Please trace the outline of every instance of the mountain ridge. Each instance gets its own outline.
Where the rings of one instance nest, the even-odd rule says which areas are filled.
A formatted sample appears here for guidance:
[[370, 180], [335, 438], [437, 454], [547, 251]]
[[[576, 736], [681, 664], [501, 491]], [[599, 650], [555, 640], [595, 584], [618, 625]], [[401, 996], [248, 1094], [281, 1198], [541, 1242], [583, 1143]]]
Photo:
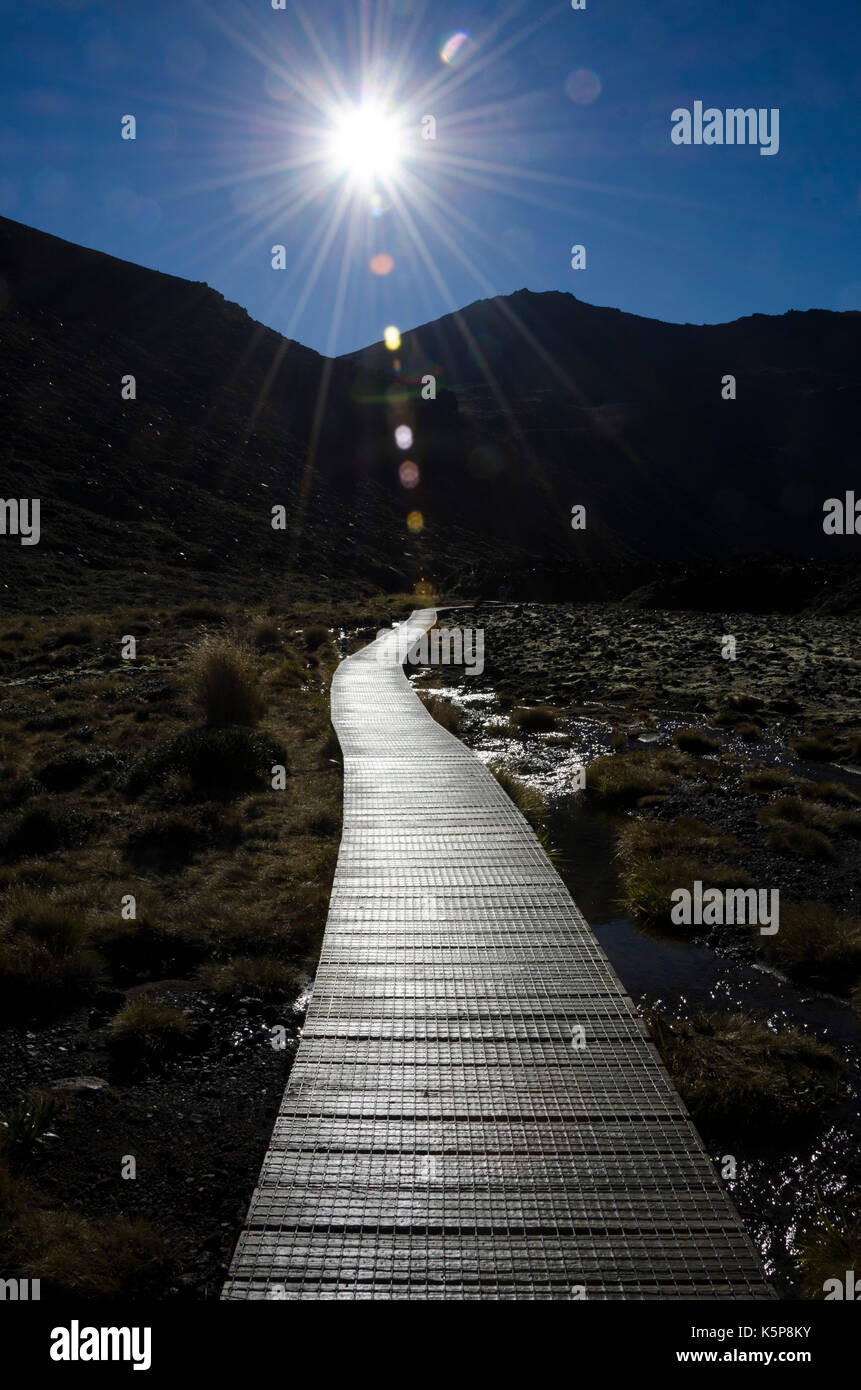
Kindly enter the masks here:
[[[331, 360], [280, 336], [207, 285], [135, 265], [0, 218], [0, 337], [4, 353], [2, 495], [43, 496], [43, 539], [34, 549], [0, 536], [0, 583], [10, 603], [19, 587], [48, 601], [73, 602], [97, 589], [158, 594], [166, 587], [260, 593], [300, 580], [318, 596], [412, 588], [426, 580], [438, 590], [490, 594], [509, 587], [523, 597], [618, 597], [644, 587], [669, 565], [693, 566], [703, 557], [761, 554], [842, 559], [857, 548], [857, 537], [825, 538], [821, 526], [821, 502], [852, 486], [854, 465], [844, 445], [858, 430], [859, 314], [794, 309], [781, 316], [754, 315], [722, 325], [679, 325], [589, 305], [564, 291], [528, 291], [479, 301], [401, 335], [401, 372], [380, 343]], [[415, 489], [400, 486], [394, 428], [409, 423], [419, 479]], [[738, 400], [720, 400], [721, 374], [736, 370]], [[435, 367], [436, 400], [422, 400], [421, 376]], [[137, 400], [121, 400], [121, 379], [129, 372], [137, 377]], [[586, 531], [571, 530], [574, 504], [587, 507]], [[286, 532], [272, 531], [271, 508], [285, 506]], [[409, 511], [423, 514], [420, 531], [406, 526]]]

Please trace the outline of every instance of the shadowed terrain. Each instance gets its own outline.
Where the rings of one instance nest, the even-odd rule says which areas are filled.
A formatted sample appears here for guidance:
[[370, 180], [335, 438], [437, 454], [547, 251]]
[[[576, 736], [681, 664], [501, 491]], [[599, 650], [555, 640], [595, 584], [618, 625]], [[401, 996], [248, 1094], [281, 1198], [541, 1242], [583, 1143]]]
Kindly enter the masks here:
[[[822, 502], [854, 485], [853, 462], [840, 443], [857, 430], [859, 315], [812, 311], [705, 326], [667, 324], [585, 304], [568, 294], [524, 292], [476, 304], [404, 335], [398, 362], [380, 345], [332, 362], [260, 325], [212, 289], [93, 252], [0, 218], [0, 337], [4, 357], [2, 495], [42, 499], [42, 536], [38, 548], [2, 538], [0, 576], [8, 602], [92, 603], [211, 592], [266, 598], [287, 575], [299, 577], [309, 598], [411, 588], [425, 578], [438, 590], [494, 596], [503, 583], [524, 598], [619, 597], [648, 583], [664, 586], [658, 601], [672, 601], [673, 586], [714, 593], [716, 579], [756, 605], [763, 570], [772, 592], [797, 607], [823, 591], [822, 563], [846, 570], [859, 538], [823, 535]], [[410, 424], [421, 481], [412, 491], [400, 487], [394, 431], [398, 423]], [[721, 400], [721, 378], [737, 377], [738, 400]], [[587, 529], [571, 531], [573, 504], [587, 507]], [[406, 529], [406, 513], [416, 509], [425, 521], [418, 535]], [[286, 508], [286, 531], [272, 530], [271, 508]], [[437, 399], [422, 400], [421, 381], [436, 376]], [[122, 379], [136, 378], [137, 399], [122, 400]]]

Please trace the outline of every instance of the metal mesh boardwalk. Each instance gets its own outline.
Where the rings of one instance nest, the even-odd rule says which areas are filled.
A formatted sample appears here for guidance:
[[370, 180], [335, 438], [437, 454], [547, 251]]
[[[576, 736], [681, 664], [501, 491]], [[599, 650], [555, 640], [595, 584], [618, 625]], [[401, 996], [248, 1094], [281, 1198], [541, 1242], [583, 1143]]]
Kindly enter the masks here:
[[[772, 1296], [750, 1242], [624, 990], [532, 831], [483, 764], [428, 714], [402, 673], [404, 632], [416, 641], [436, 619], [430, 609], [341, 664], [332, 685], [332, 714], [345, 759], [344, 827], [323, 948], [304, 1032], [223, 1296], [232, 1299], [534, 1299], [767, 1298]], [[585, 1048], [571, 1046], [576, 1027], [584, 1029]]]

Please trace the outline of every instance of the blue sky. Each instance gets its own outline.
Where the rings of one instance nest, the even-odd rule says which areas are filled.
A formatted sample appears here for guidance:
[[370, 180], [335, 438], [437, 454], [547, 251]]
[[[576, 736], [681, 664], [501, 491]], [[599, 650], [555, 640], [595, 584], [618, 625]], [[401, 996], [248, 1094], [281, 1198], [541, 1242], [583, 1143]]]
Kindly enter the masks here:
[[[87, 246], [213, 286], [261, 321], [323, 352], [345, 352], [379, 339], [388, 323], [406, 329], [480, 298], [521, 288], [569, 290], [585, 300], [672, 321], [722, 321], [752, 312], [781, 313], [790, 308], [861, 309], [858, 245], [861, 222], [861, 5], [791, 0], [586, 0], [586, 10], [572, 11], [570, 0], [456, 4], [443, 0], [286, 0], [286, 10], [273, 10], [270, 0], [3, 0], [0, 63], [0, 213]], [[699, 100], [707, 106], [780, 109], [780, 149], [770, 158], [753, 146], [673, 146], [670, 112]], [[374, 189], [331, 160], [327, 132], [360, 104], [382, 105], [401, 142], [401, 160]], [[126, 113], [136, 116], [137, 139], [122, 141], [119, 122]], [[439, 55], [457, 33], [468, 35], [449, 64]], [[273, 270], [270, 249], [284, 244], [288, 269]], [[572, 245], [586, 247], [586, 270], [571, 269]], [[436, 140], [421, 140], [421, 118], [435, 117]]]

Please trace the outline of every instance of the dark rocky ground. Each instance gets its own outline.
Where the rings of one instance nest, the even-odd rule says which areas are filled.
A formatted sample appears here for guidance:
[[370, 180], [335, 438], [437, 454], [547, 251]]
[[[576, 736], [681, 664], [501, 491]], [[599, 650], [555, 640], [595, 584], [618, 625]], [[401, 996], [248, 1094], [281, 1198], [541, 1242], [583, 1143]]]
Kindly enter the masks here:
[[[158, 995], [188, 1011], [198, 1026], [192, 1054], [150, 1075], [133, 1079], [116, 1074], [106, 1042], [107, 1013], [86, 1007], [46, 1027], [0, 1031], [3, 1073], [0, 1085], [0, 1111], [15, 1095], [33, 1088], [49, 1092], [60, 1100], [54, 1126], [57, 1138], [35, 1172], [44, 1198], [97, 1222], [114, 1216], [145, 1217], [168, 1243], [174, 1267], [162, 1297], [218, 1298], [272, 1129], [295, 1051], [302, 1014], [292, 1006], [265, 1005], [249, 997], [230, 1009], [219, 1007], [187, 981], [160, 981]], [[136, 1178], [124, 1180], [119, 1175], [126, 1155], [136, 1157]], [[271, 1026], [286, 1027], [286, 1047], [273, 1049]]]

